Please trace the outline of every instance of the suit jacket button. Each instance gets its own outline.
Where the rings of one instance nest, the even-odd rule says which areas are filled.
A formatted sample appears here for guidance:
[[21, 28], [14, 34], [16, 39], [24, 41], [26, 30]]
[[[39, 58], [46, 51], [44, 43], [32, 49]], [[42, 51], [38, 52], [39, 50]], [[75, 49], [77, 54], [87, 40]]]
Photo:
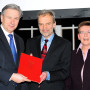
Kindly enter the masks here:
[[11, 86], [16, 86], [14, 84]]

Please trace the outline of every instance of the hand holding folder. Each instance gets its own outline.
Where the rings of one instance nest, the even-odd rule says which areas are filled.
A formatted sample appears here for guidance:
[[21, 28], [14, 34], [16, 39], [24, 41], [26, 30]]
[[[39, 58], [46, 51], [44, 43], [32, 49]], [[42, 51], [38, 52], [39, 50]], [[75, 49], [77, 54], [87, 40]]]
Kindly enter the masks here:
[[21, 54], [20, 61], [19, 65], [18, 72], [19, 73], [27, 77], [28, 77], [28, 79], [35, 82], [40, 83], [40, 77], [42, 70], [42, 65], [43, 59], [42, 59], [32, 56], [22, 53]]

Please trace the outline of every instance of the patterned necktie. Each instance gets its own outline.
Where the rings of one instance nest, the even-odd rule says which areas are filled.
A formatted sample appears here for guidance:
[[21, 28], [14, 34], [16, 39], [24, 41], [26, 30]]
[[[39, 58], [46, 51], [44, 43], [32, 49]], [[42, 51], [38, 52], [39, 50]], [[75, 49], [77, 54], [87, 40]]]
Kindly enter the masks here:
[[16, 64], [16, 57], [17, 55], [14, 43], [13, 39], [13, 35], [11, 34], [8, 35], [10, 39], [10, 46], [13, 56], [15, 64]]
[[47, 53], [47, 44], [48, 40], [45, 40], [45, 43], [41, 52], [41, 59], [44, 59]]

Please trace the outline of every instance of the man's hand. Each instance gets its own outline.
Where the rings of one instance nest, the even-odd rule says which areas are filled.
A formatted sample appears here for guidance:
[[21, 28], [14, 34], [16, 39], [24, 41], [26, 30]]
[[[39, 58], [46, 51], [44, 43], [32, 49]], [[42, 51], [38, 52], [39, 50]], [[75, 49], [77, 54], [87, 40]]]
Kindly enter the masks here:
[[45, 79], [46, 81], [47, 76], [48, 76], [47, 72], [42, 72], [42, 74], [40, 76], [41, 81], [39, 82], [42, 83]]
[[31, 82], [28, 78], [27, 80], [27, 77], [26, 77], [21, 74], [17, 73], [13, 73], [10, 79], [11, 80], [17, 83], [26, 82], [24, 81]]

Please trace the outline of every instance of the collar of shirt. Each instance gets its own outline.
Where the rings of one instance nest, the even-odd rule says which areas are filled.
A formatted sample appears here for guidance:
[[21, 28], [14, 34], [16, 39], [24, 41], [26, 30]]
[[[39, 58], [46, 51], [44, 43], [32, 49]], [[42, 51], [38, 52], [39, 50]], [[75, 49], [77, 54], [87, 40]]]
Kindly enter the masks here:
[[[47, 52], [49, 48], [54, 37], [54, 33], [48, 38], [47, 47]], [[43, 35], [41, 38], [41, 52], [42, 50], [42, 49], [45, 43], [45, 39]]]
[[[90, 49], [89, 47], [84, 57], [83, 52], [82, 53], [83, 57], [84, 62], [85, 61], [87, 57], [88, 51]], [[80, 48], [82, 52], [82, 49], [82, 44], [81, 42], [78, 48], [77, 47], [77, 52], [76, 52], [77, 54]]]
[[80, 49], [82, 48], [82, 44], [80, 43], [77, 49], [77, 53], [76, 51], [77, 54], [79, 50]]

